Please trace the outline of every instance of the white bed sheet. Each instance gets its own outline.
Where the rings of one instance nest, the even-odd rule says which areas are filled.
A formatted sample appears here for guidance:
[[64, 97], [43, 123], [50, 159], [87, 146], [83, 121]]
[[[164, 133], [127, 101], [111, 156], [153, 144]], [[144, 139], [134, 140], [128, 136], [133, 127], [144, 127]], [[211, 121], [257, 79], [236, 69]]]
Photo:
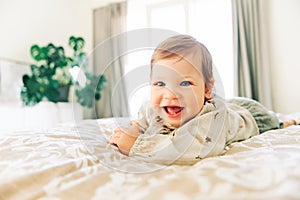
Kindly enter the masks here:
[[123, 155], [118, 152], [116, 148], [107, 143], [114, 127], [126, 121], [124, 119], [111, 119], [86, 120], [76, 124], [65, 124], [46, 131], [33, 131], [19, 132], [12, 135], [0, 136], [0, 199], [120, 199], [221, 199], [300, 199], [300, 126], [294, 126], [284, 129], [270, 131], [241, 142], [233, 143], [224, 155], [204, 159], [192, 166], [180, 166], [176, 165], [166, 166], [141, 162]]

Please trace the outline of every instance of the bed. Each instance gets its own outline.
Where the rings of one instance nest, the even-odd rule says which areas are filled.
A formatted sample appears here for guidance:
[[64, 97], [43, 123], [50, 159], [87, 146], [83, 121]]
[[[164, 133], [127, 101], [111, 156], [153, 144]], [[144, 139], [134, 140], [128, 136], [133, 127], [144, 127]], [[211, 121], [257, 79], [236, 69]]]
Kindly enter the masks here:
[[269, 131], [244, 141], [231, 144], [223, 155], [204, 159], [191, 166], [172, 165], [168, 166], [141, 162], [123, 155], [114, 146], [107, 144], [113, 129], [120, 124], [127, 123], [128, 119], [124, 118], [107, 118], [94, 120], [85, 120], [75, 123], [65, 123], [50, 129], [30, 131], [22, 131], [0, 136], [0, 199], [24, 200], [29, 199], [132, 199], [236, 199], [300, 199], [300, 126], [293, 126], [283, 129]]

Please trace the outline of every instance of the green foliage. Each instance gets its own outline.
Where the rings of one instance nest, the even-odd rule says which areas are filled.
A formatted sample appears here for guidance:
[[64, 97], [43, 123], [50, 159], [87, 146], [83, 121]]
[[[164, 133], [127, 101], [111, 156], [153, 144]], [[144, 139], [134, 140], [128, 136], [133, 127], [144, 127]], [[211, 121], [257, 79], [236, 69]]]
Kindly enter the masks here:
[[[82, 105], [89, 107], [93, 107], [91, 106], [93, 105], [95, 100], [99, 100], [101, 97], [101, 90], [105, 87], [106, 83], [106, 80], [104, 76], [103, 75], [97, 76], [90, 73], [86, 73], [87, 80], [88, 80], [86, 84], [81, 90], [77, 90], [76, 93], [78, 100], [78, 102]], [[92, 97], [94, 96], [94, 98], [86, 98], [87, 96]]]
[[23, 75], [23, 87], [21, 91], [21, 98], [24, 105], [29, 106], [35, 105], [44, 99], [44, 98], [52, 102], [58, 102], [60, 97], [59, 88], [63, 86], [67, 86], [76, 85], [76, 89], [75, 93], [80, 104], [87, 107], [91, 108], [95, 100], [99, 100], [101, 97], [100, 91], [104, 88], [106, 81], [105, 77], [102, 75], [98, 76], [88, 72], [85, 72], [86, 78], [87, 79], [86, 84], [81, 88], [77, 81], [72, 79], [69, 69], [76, 67], [86, 70], [87, 62], [87, 57], [83, 50], [85, 43], [84, 38], [71, 36], [69, 39], [69, 47], [71, 47], [73, 51], [73, 56], [71, 57], [65, 55], [64, 47], [60, 46], [56, 46], [51, 43], [45, 46], [40, 46], [36, 44], [31, 46], [30, 51], [31, 57], [37, 62], [31, 65], [31, 75], [27, 74]]

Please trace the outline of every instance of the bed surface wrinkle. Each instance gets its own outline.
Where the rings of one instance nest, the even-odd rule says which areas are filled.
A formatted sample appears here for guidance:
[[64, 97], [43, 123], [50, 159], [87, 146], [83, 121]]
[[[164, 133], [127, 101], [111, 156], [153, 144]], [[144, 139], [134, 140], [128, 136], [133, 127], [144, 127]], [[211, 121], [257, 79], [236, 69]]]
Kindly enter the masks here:
[[148, 163], [144, 163], [120, 154], [117, 149], [108, 143], [110, 135], [117, 124], [125, 123], [128, 119], [109, 119], [88, 120], [75, 124], [66, 124], [44, 131], [26, 131], [0, 137], [0, 199], [75, 199], [168, 199], [172, 198], [181, 199], [231, 199], [300, 199], [300, 126], [293, 126], [285, 129], [269, 131], [244, 141], [231, 144], [227, 152], [223, 155], [204, 159], [192, 166], [165, 166]]

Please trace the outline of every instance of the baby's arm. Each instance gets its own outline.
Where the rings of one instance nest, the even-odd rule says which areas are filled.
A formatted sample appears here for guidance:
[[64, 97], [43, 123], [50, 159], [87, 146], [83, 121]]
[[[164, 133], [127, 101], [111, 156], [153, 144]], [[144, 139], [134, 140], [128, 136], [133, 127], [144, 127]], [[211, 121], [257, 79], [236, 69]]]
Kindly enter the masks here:
[[126, 155], [128, 155], [130, 151], [131, 148], [135, 142], [138, 136], [140, 135], [141, 131], [138, 122], [134, 121], [132, 121], [130, 125], [130, 127], [119, 127], [114, 130], [114, 134], [111, 136], [110, 140], [110, 144], [114, 144], [115, 145], [119, 148], [120, 152]]
[[[212, 117], [214, 113], [200, 118], [195, 118], [191, 120], [183, 126], [168, 134], [159, 134], [159, 133], [154, 126], [150, 125], [146, 132], [138, 137], [130, 150], [129, 155], [136, 158], [147, 162], [151, 162], [168, 165], [173, 164], [183, 164], [187, 165], [194, 164], [204, 157], [219, 155], [224, 152], [226, 135], [222, 125], [223, 123], [218, 124], [217, 129], [217, 135], [213, 134], [212, 137], [209, 133], [210, 126]], [[220, 113], [217, 118], [224, 118]], [[200, 122], [204, 124], [203, 126], [199, 126]]]

